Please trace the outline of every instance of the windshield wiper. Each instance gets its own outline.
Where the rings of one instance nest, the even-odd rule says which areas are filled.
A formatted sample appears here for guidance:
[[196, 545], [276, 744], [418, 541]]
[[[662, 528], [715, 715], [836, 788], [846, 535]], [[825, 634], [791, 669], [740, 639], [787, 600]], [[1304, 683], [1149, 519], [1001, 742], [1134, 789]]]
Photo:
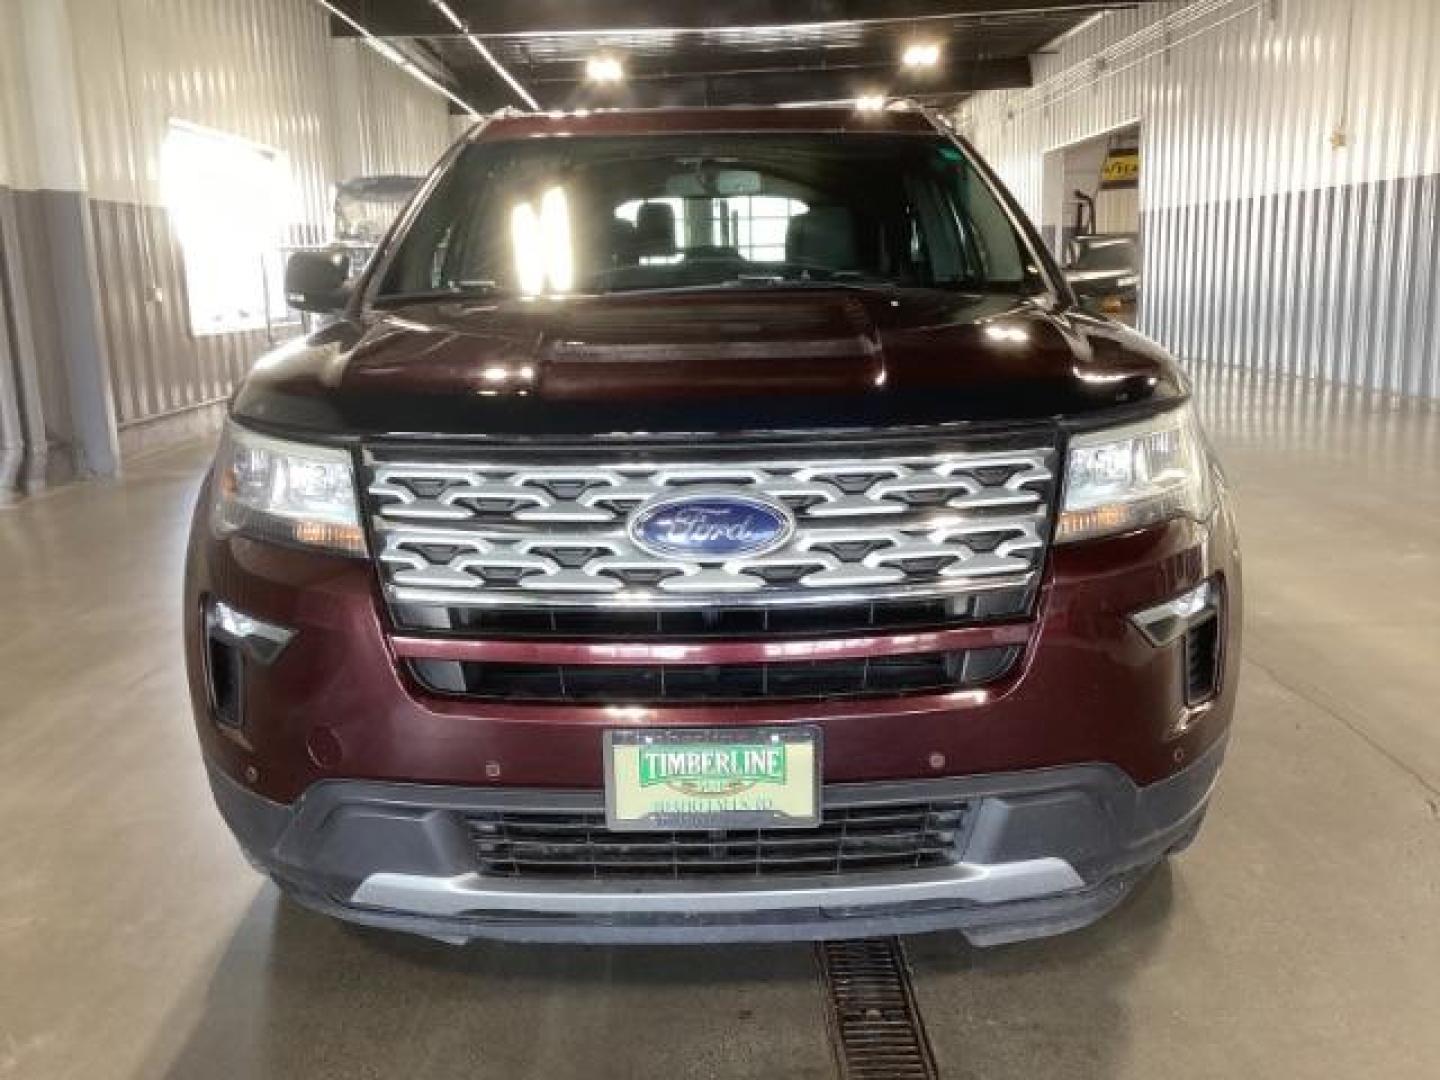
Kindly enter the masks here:
[[835, 290], [891, 292], [898, 287], [893, 282], [857, 279], [800, 280], [765, 274], [753, 274], [707, 282], [627, 287], [611, 287], [598, 291], [603, 295], [622, 295], [725, 292], [748, 290], [776, 291], [793, 290], [810, 290], [814, 291]]
[[1031, 287], [1027, 282], [1006, 282], [980, 278], [954, 278], [938, 280], [930, 284], [916, 287], [966, 294], [1029, 297], [1043, 295], [1044, 290]]

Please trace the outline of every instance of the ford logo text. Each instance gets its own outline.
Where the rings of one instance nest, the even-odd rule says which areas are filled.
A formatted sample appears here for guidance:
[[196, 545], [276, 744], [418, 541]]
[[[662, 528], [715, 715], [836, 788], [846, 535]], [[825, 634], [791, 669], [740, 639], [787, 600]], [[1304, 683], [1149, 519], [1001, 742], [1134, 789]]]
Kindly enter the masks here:
[[762, 498], [739, 494], [692, 494], [665, 498], [640, 508], [630, 519], [629, 534], [635, 544], [649, 554], [679, 559], [715, 561], [758, 556], [775, 550], [789, 539], [794, 527], [794, 518], [783, 505]]

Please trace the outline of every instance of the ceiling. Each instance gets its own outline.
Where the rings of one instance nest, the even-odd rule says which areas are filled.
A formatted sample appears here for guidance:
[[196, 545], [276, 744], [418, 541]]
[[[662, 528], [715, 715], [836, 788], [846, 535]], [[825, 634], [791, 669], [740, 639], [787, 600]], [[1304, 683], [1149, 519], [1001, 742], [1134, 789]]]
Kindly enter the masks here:
[[[943, 106], [979, 90], [1031, 85], [1029, 55], [1099, 11], [1139, 6], [1135, 1], [1087, 0], [727, 0], [705, 4], [694, 0], [445, 0], [328, 0], [372, 34], [385, 38], [479, 112], [529, 104], [482, 53], [488, 53], [541, 108], [749, 104], [843, 100], [874, 94], [915, 97]], [[626, 76], [619, 84], [602, 86], [586, 81], [586, 60], [600, 54], [620, 60]], [[927, 69], [904, 68], [900, 61], [907, 44], [939, 44], [940, 61]], [[331, 18], [335, 36], [355, 36], [359, 31], [342, 19]]]

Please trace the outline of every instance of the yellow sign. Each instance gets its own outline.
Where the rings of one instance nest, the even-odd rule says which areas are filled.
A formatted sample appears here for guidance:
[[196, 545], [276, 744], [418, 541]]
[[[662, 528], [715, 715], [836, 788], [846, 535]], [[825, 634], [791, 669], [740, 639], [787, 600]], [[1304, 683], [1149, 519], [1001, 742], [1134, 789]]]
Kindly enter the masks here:
[[1137, 186], [1140, 169], [1139, 149], [1111, 150], [1107, 155], [1101, 172], [1101, 184], [1103, 188], [1115, 188]]

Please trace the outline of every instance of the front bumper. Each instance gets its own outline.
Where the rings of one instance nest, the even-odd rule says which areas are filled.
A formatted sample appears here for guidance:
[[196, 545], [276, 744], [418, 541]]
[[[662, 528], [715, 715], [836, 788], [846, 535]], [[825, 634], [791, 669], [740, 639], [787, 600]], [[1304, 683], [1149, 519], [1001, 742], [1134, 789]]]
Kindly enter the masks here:
[[[185, 617], [191, 693], [201, 747], [214, 766], [271, 802], [290, 804], [318, 784], [349, 778], [477, 789], [601, 789], [604, 732], [616, 728], [818, 726], [824, 731], [822, 775], [829, 784], [845, 785], [998, 774], [1098, 762], [1114, 766], [1142, 787], [1164, 779], [1198, 758], [1228, 730], [1237, 683], [1240, 627], [1240, 567], [1227, 511], [1206, 524], [1178, 520], [1127, 536], [1053, 548], [1034, 619], [1018, 628], [1026, 637], [1022, 659], [1002, 681], [983, 688], [882, 698], [652, 705], [483, 701], [437, 695], [416, 684], [399, 659], [371, 563], [234, 538], [219, 541], [197, 520], [187, 575]], [[1135, 627], [1131, 616], [1211, 579], [1224, 582], [1223, 660], [1217, 696], [1194, 710], [1184, 706], [1184, 654], [1179, 642], [1157, 648]], [[217, 723], [207, 679], [204, 611], [209, 600], [220, 600], [295, 634], [273, 665], [249, 664], [242, 675], [243, 723]]]
[[1115, 906], [1147, 868], [1194, 836], [1224, 758], [1223, 738], [1170, 778], [1142, 787], [1113, 766], [1096, 764], [913, 783], [832, 785], [824, 790], [827, 809], [869, 801], [966, 799], [976, 808], [955, 864], [930, 870], [735, 879], [599, 882], [583, 879], [488, 877], [478, 873], [464, 825], [466, 814], [506, 807], [594, 810], [597, 793], [447, 787], [343, 780], [320, 783], [288, 807], [252, 793], [212, 766], [209, 774], [219, 809], [251, 860], [302, 903], [346, 920], [458, 942], [479, 938], [561, 942], [689, 942], [823, 939], [960, 929], [977, 946], [1056, 934], [1088, 924]]
[[[1004, 679], [979, 689], [871, 699], [661, 705], [489, 702], [432, 694], [406, 674], [371, 563], [234, 538], [219, 540], [197, 519], [186, 575], [187, 650], [196, 723], [220, 809], [251, 859], [303, 903], [349, 920], [458, 941], [482, 936], [533, 941], [690, 941], [815, 939], [958, 929], [982, 945], [1046, 935], [1089, 924], [1119, 902], [1145, 869], [1194, 835], [1219, 768], [1236, 693], [1240, 629], [1240, 563], [1224, 494], [1209, 522], [1175, 520], [1127, 535], [1052, 548], [1020, 661]], [[595, 810], [603, 805], [602, 742], [608, 729], [787, 725], [821, 727], [825, 807], [854, 801], [964, 798], [978, 808], [953, 865], [922, 871], [736, 880], [566, 881], [481, 876], [465, 825], [466, 812], [504, 805]], [[240, 723], [218, 723], [207, 682], [203, 615], [213, 599], [294, 632], [275, 662], [244, 666]], [[1210, 580], [1223, 592], [1219, 685], [1214, 698], [1188, 708], [1183, 644], [1149, 642], [1132, 617]]]

